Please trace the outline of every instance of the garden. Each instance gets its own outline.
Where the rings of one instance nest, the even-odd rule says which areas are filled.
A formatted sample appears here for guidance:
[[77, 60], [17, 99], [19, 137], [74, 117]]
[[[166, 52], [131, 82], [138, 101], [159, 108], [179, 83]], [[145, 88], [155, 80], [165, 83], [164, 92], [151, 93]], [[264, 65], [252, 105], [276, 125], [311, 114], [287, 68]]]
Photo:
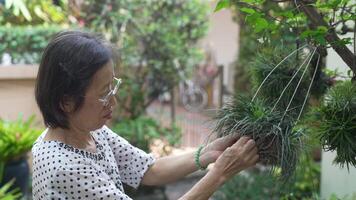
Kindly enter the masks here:
[[[116, 97], [119, 103], [108, 125], [111, 129], [133, 145], [147, 152], [154, 152], [156, 157], [170, 155], [206, 144], [217, 138], [229, 135], [248, 136], [256, 141], [260, 158], [257, 165], [233, 177], [215, 193], [211, 199], [222, 200], [280, 199], [285, 200], [338, 200], [356, 200], [356, 6], [355, 0], [219, 0], [215, 1], [193, 0], [0, 0], [0, 100], [0, 145], [0, 200], [32, 199], [31, 151], [32, 145], [45, 128], [32, 98], [36, 71], [44, 49], [55, 33], [69, 29], [77, 29], [99, 33], [109, 41], [115, 54], [115, 74], [123, 80]], [[214, 55], [214, 45], [207, 50], [201, 43], [215, 30], [211, 18], [222, 13], [231, 13], [231, 23], [238, 28], [238, 40], [228, 42], [237, 44], [238, 50], [229, 66], [220, 66], [218, 54]], [[207, 171], [193, 174], [180, 182], [156, 187], [141, 186], [136, 190], [124, 185], [127, 194], [134, 199], [175, 199], [200, 179]], [[337, 177], [337, 172], [329, 169], [341, 170], [346, 178]], [[216, 36], [219, 40], [225, 37], [223, 30]], [[219, 20], [218, 27], [229, 26]], [[231, 73], [233, 81], [226, 80]], [[333, 183], [327, 177], [335, 177]], [[326, 162], [331, 153], [330, 164]]]

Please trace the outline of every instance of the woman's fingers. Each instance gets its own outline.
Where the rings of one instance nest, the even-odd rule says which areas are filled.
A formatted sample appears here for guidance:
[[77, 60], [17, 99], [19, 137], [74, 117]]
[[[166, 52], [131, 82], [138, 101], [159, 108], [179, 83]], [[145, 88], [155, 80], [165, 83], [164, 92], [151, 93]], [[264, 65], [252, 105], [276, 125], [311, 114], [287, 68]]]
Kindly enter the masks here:
[[226, 136], [225, 136], [221, 138], [221, 140], [227, 147], [232, 145], [238, 141], [240, 137], [238, 134], [231, 134]]
[[255, 146], [255, 141], [251, 139], [249, 139], [244, 146], [245, 150], [248, 151], [252, 150]]
[[232, 147], [244, 146], [244, 144], [246, 144], [250, 139], [251, 138], [244, 136], [240, 138]]
[[249, 160], [253, 159], [257, 154], [258, 157], [258, 151], [257, 147], [252, 148], [250, 151], [246, 151], [246, 153], [245, 158]]

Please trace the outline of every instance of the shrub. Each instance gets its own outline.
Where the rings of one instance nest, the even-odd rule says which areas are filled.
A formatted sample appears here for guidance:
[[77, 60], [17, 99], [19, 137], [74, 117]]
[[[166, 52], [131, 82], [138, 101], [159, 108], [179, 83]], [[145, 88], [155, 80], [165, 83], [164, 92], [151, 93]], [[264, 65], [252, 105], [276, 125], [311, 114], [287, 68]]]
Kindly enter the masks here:
[[61, 30], [61, 27], [57, 26], [0, 26], [0, 62], [5, 53], [9, 54], [11, 58], [11, 62], [14, 64], [22, 63], [29, 64], [39, 63], [41, 56], [42, 52], [46, 46], [52, 35]]
[[275, 200], [279, 199], [286, 200], [312, 200], [319, 199], [320, 171], [320, 164], [314, 162], [310, 157], [303, 155], [299, 164], [298, 164], [295, 176], [292, 180], [286, 183], [278, 182], [275, 181], [275, 175], [265, 170], [255, 171], [250, 171], [246, 174], [242, 174], [234, 177], [219, 190], [215, 195], [217, 200], [255, 200], [266, 199]]

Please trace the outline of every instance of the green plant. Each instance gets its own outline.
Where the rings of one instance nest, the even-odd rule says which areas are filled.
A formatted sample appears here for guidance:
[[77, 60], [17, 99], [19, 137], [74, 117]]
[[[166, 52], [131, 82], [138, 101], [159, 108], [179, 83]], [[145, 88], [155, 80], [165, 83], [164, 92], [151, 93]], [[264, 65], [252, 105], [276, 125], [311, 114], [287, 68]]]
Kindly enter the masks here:
[[21, 197], [21, 193], [20, 193], [19, 189], [9, 190], [12, 185], [14, 182], [14, 180], [13, 180], [9, 182], [4, 185], [0, 188], [0, 200], [15, 200], [20, 198]]
[[[309, 58], [301, 53], [299, 57], [293, 56], [280, 64], [266, 80], [259, 91], [258, 96], [269, 102], [272, 107], [275, 103], [277, 109], [282, 112], [286, 109], [296, 89], [297, 90], [291, 103], [290, 109], [290, 113], [298, 114], [303, 104], [310, 81], [308, 68], [306, 68]], [[255, 91], [259, 87], [266, 77], [275, 67], [279, 62], [285, 58], [285, 52], [292, 52], [291, 47], [281, 46], [274, 48], [265, 48], [257, 55], [253, 63], [252, 61], [251, 74], [253, 85]], [[303, 70], [307, 70], [307, 73], [303, 75]], [[297, 88], [300, 78], [301, 80], [300, 84]], [[300, 67], [304, 62], [304, 66], [300, 68]], [[283, 90], [285, 94], [281, 94]], [[294, 80], [292, 79], [295, 74]], [[284, 91], [285, 86], [286, 90]]]
[[[291, 30], [294, 34], [295, 41], [304, 41], [326, 48], [332, 47], [336, 52], [350, 68], [353, 72], [353, 75], [356, 76], [356, 67], [354, 63], [354, 55], [352, 51], [346, 47], [346, 44], [352, 44], [353, 39], [355, 44], [355, 39], [351, 36], [347, 36], [342, 39], [336, 34], [345, 34], [349, 32], [353, 32], [353, 23], [356, 18], [355, 6], [353, 0], [334, 0], [330, 1], [318, 0], [313, 1], [303, 0], [294, 1], [294, 0], [269, 1], [261, 0], [220, 0], [217, 5], [216, 10], [231, 6], [238, 11], [246, 13], [246, 21], [253, 27], [253, 31], [259, 35], [259, 38], [266, 38], [262, 41], [270, 41], [276, 33]], [[266, 2], [274, 3], [274, 7], [265, 7]]]
[[113, 126], [112, 130], [122, 137], [126, 139], [133, 145], [145, 151], [149, 151], [149, 147], [150, 143], [153, 139], [157, 139], [162, 138], [167, 140], [171, 146], [175, 145], [179, 143], [181, 134], [180, 129], [176, 126], [172, 128], [163, 128], [152, 118], [147, 117], [141, 116], [135, 119], [126, 119], [121, 121]]
[[320, 169], [320, 164], [314, 162], [310, 157], [307, 152], [304, 152], [300, 161], [297, 166], [296, 173], [289, 182], [275, 182], [276, 174], [272, 174], [265, 170], [253, 170], [247, 171], [247, 173], [235, 176], [218, 191], [215, 196], [217, 200], [258, 200], [262, 199], [277, 200], [314, 200], [319, 199]]
[[10, 121], [0, 120], [0, 161], [3, 163], [13, 160], [17, 160], [23, 158], [30, 149], [37, 138], [40, 135], [41, 131], [32, 127], [34, 119], [34, 115], [28, 119], [24, 121], [20, 118], [15, 121]]
[[[202, 51], [196, 45], [199, 40], [206, 34], [208, 26], [208, 16], [209, 6], [206, 1], [198, 0], [192, 0], [188, 1], [182, 0], [155, 0], [151, 1], [133, 0], [91, 0], [85, 2], [82, 7], [82, 14], [79, 20], [82, 20], [88, 28], [104, 33], [110, 41], [118, 45], [120, 49], [121, 60], [118, 70], [129, 84], [123, 85], [128, 93], [120, 95], [119, 99], [123, 104], [120, 115], [124, 115], [132, 119], [144, 114], [146, 108], [162, 93], [170, 90], [179, 82], [181, 77], [177, 75], [179, 71], [189, 74], [202, 58]], [[177, 69], [177, 60], [180, 65], [180, 69]]]
[[0, 60], [5, 53], [9, 54], [11, 58], [11, 62], [14, 64], [21, 63], [25, 63], [30, 64], [39, 63], [43, 50], [54, 33], [55, 34], [62, 29], [58, 26], [0, 26]]
[[217, 121], [214, 131], [218, 134], [219, 137], [232, 134], [237, 134], [241, 136], [248, 136], [254, 139], [258, 148], [261, 162], [272, 165], [272, 170], [276, 170], [276, 167], [281, 167], [281, 177], [286, 180], [293, 175], [296, 166], [301, 145], [301, 138], [303, 134], [303, 130], [301, 129], [296, 130], [294, 127], [294, 118], [282, 112], [272, 110], [264, 101], [257, 99], [251, 103], [251, 98], [243, 96], [237, 96], [219, 110], [217, 115], [215, 118]]
[[275, 180], [269, 173], [263, 172], [248, 172], [250, 173], [238, 175], [234, 177], [228, 182], [219, 189], [214, 196], [214, 199], [219, 200], [259, 200], [264, 199], [275, 200], [279, 199], [280, 195], [279, 196], [280, 189], [279, 185], [275, 184]]
[[0, 13], [2, 13], [2, 18], [0, 18], [0, 25], [35, 25], [47, 23], [52, 23], [59, 24], [64, 23], [68, 21], [68, 6], [67, 8], [68, 0], [58, 0], [56, 4], [51, 0], [5, 0], [5, 4], [2, 6], [0, 2]]
[[307, 200], [308, 199], [312, 200], [319, 195], [320, 182], [321, 172], [321, 168], [320, 163], [315, 162], [310, 155], [310, 151], [306, 151], [302, 154], [297, 166], [295, 175], [286, 187], [285, 193], [282, 199], [287, 200], [296, 200], [303, 199]]
[[331, 195], [329, 199], [330, 200], [356, 200], [356, 193], [354, 193], [350, 196], [348, 195], [342, 196], [344, 197], [339, 197], [338, 195], [334, 194]]
[[342, 167], [346, 165], [348, 169], [350, 165], [356, 167], [356, 91], [356, 85], [350, 81], [346, 81], [341, 83], [330, 89], [324, 100], [324, 103], [317, 109], [315, 114], [318, 119], [317, 124], [314, 129], [320, 137], [320, 141], [325, 150], [330, 151], [335, 151], [336, 149], [337, 154], [334, 162]]

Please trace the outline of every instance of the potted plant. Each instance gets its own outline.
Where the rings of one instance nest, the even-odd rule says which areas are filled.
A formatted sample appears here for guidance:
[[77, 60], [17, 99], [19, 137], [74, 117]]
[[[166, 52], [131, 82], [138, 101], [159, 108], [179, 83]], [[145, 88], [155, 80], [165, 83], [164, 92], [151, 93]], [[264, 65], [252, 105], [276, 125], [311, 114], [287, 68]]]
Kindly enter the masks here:
[[0, 177], [0, 187], [4, 185], [13, 179], [15, 179], [13, 186], [10, 188], [18, 188], [21, 190], [22, 194], [26, 195], [28, 186], [29, 174], [29, 166], [27, 162], [27, 154], [37, 137], [40, 135], [41, 131], [32, 127], [34, 116], [33, 116], [26, 120], [24, 122], [21, 117], [15, 121], [10, 121], [0, 120], [0, 175], [4, 174], [3, 177]]
[[0, 187], [0, 200], [15, 200], [20, 198], [21, 196], [21, 192], [20, 194], [19, 189], [10, 189], [14, 182], [14, 180], [13, 180]]

